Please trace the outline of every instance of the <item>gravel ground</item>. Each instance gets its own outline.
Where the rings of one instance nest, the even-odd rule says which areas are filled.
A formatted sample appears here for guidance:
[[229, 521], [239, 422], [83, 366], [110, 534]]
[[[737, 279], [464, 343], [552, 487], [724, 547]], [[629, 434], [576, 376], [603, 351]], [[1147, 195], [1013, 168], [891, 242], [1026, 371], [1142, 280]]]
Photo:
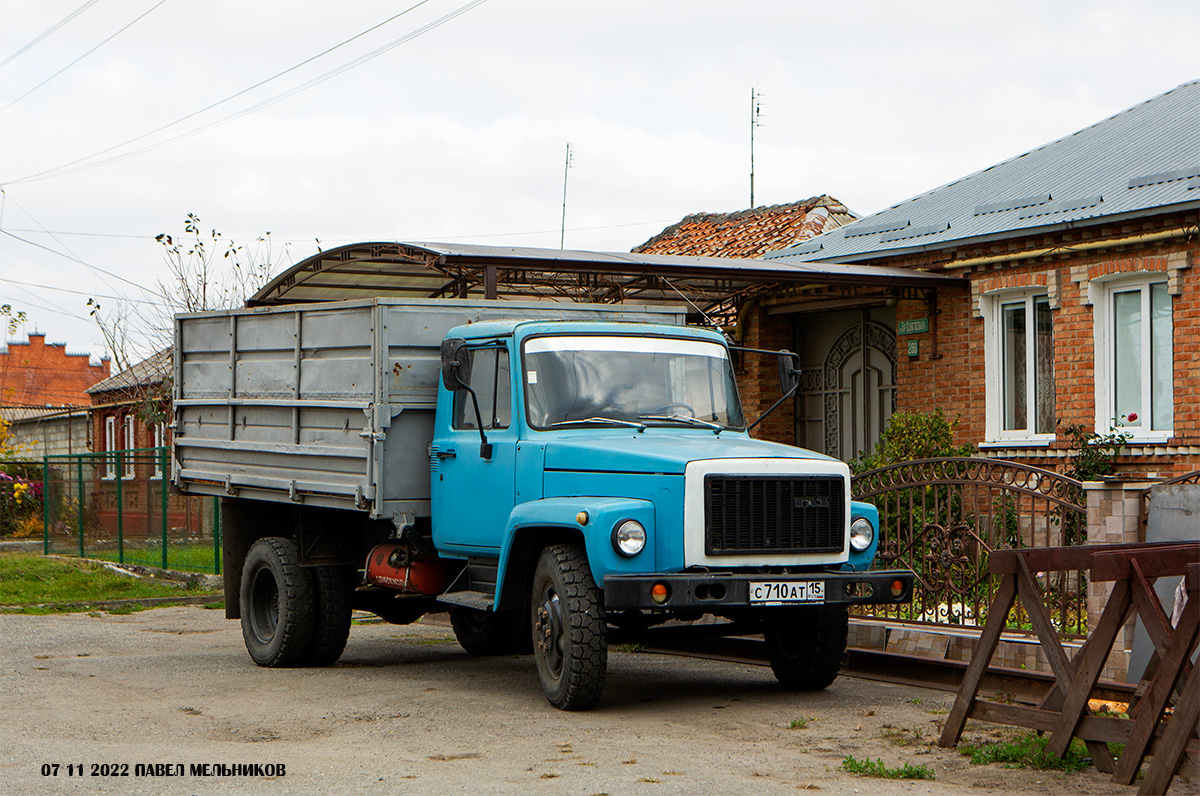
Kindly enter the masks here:
[[[953, 694], [842, 677], [823, 693], [795, 694], [780, 690], [765, 667], [611, 650], [608, 684], [600, 707], [587, 713], [560, 713], [544, 702], [530, 657], [472, 658], [459, 648], [447, 626], [433, 622], [401, 627], [375, 623], [356, 626], [341, 662], [326, 669], [266, 670], [255, 667], [244, 651], [239, 626], [218, 612], [190, 606], [158, 609], [122, 616], [101, 613], [48, 616], [0, 615], [0, 704], [4, 718], [0, 758], [0, 793], [7, 794], [494, 794], [793, 794], [798, 791], [837, 794], [1134, 794], [1093, 769], [1079, 775], [972, 765], [958, 752], [933, 746]], [[936, 781], [898, 781], [859, 777], [839, 770], [845, 756], [932, 767]], [[201, 776], [190, 769], [205, 764], [283, 766], [283, 776]], [[1005, 735], [1006, 728], [971, 723], [967, 739]], [[129, 776], [93, 776], [105, 763], [127, 768]], [[1200, 794], [1197, 784], [1176, 780], [1171, 794]], [[149, 776], [168, 773], [167, 764], [182, 764], [184, 776]]]

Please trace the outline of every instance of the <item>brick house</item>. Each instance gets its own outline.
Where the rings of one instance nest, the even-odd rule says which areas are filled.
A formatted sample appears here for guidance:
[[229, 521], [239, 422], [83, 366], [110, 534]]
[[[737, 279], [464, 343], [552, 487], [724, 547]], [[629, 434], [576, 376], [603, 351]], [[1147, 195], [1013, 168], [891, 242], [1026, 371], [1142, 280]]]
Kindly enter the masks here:
[[[878, 292], [857, 307], [864, 332], [845, 336], [851, 321], [823, 295], [761, 297], [748, 317], [762, 329], [758, 339], [768, 346], [796, 341], [812, 377], [804, 386], [796, 421], [796, 443], [850, 459], [857, 451], [837, 410], [844, 401], [881, 423], [893, 409], [922, 411], [937, 407], [960, 420], [955, 441], [976, 443], [983, 454], [1055, 469], [1069, 456], [1068, 426], [1132, 435], [1117, 470], [1127, 477], [1168, 477], [1200, 469], [1200, 275], [1194, 267], [1200, 248], [1200, 81], [1187, 83], [1078, 132], [803, 243], [766, 255], [789, 263], [886, 265], [965, 277], [970, 287]], [[875, 406], [860, 396], [883, 394]], [[857, 370], [843, 366], [857, 354]]]
[[8, 342], [5, 349], [0, 351], [0, 406], [83, 406], [90, 402], [86, 390], [110, 374], [111, 360], [105, 356], [97, 365], [92, 365], [90, 355], [67, 353], [64, 343], [45, 344], [45, 333], [32, 332], [26, 342]]
[[[90, 414], [92, 450], [97, 453], [157, 448], [170, 444], [168, 425], [170, 410], [169, 382], [172, 359], [171, 349], [165, 349], [88, 388], [92, 403]], [[101, 479], [116, 480], [119, 468], [122, 479], [146, 478], [159, 473], [160, 461], [144, 455], [136, 457], [120, 457], [123, 466], [119, 466], [118, 457], [106, 458]]]

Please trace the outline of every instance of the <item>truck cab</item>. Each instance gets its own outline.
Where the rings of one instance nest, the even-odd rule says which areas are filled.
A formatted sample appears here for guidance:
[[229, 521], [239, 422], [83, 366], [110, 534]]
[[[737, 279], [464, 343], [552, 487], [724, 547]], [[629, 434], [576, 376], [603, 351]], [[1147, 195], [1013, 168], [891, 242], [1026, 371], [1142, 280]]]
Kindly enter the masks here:
[[[801, 449], [750, 438], [742, 411], [729, 349], [720, 333], [695, 327], [535, 321], [479, 323], [450, 330], [445, 343], [434, 438], [430, 450], [433, 543], [441, 557], [461, 560], [463, 577], [443, 596], [460, 637], [486, 634], [495, 623], [507, 637], [519, 637], [527, 613], [542, 682], [552, 702], [561, 707], [588, 707], [599, 695], [604, 648], [607, 625], [639, 629], [714, 613], [738, 626], [753, 626], [767, 616], [788, 616], [766, 632], [777, 642], [795, 645], [807, 618], [835, 625], [832, 652], [805, 647], [777, 660], [777, 674], [799, 687], [822, 687], [831, 681], [845, 647], [845, 604], [864, 599], [870, 590], [900, 602], [911, 587], [904, 573], [865, 575], [877, 547], [875, 508], [849, 499], [849, 469], [844, 463]], [[587, 631], [578, 642], [569, 630], [582, 622]]]

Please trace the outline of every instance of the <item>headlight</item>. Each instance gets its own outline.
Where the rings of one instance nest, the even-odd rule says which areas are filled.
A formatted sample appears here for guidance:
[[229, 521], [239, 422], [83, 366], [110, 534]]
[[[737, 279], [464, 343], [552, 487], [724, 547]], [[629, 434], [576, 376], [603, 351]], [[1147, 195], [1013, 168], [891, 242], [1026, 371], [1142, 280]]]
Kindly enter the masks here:
[[612, 533], [612, 544], [617, 553], [625, 557], [634, 557], [644, 549], [646, 542], [646, 532], [642, 524], [634, 520], [626, 520], [617, 524]]
[[875, 537], [875, 530], [869, 520], [860, 517], [853, 522], [850, 529], [850, 541], [852, 548], [856, 551], [861, 552], [869, 548], [874, 541]]

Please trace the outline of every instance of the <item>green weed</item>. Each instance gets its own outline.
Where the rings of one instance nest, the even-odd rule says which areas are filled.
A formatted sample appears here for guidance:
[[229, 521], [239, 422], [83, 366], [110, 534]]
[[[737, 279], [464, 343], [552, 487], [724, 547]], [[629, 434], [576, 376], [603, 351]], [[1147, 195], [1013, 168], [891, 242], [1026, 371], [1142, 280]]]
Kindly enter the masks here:
[[1073, 739], [1065, 755], [1061, 758], [1055, 757], [1047, 751], [1048, 737], [1039, 737], [1035, 732], [1021, 735], [1006, 741], [960, 745], [960, 753], [970, 757], [972, 764], [1004, 763], [1007, 767], [1057, 770], [1077, 772], [1087, 769], [1091, 764], [1090, 757], [1083, 743], [1077, 739]]
[[889, 779], [911, 779], [932, 780], [936, 779], [934, 770], [925, 764], [917, 766], [906, 764], [897, 768], [890, 768], [884, 765], [881, 759], [872, 761], [868, 759], [861, 761], [851, 756], [847, 756], [842, 763], [842, 768], [850, 773], [866, 776]]

